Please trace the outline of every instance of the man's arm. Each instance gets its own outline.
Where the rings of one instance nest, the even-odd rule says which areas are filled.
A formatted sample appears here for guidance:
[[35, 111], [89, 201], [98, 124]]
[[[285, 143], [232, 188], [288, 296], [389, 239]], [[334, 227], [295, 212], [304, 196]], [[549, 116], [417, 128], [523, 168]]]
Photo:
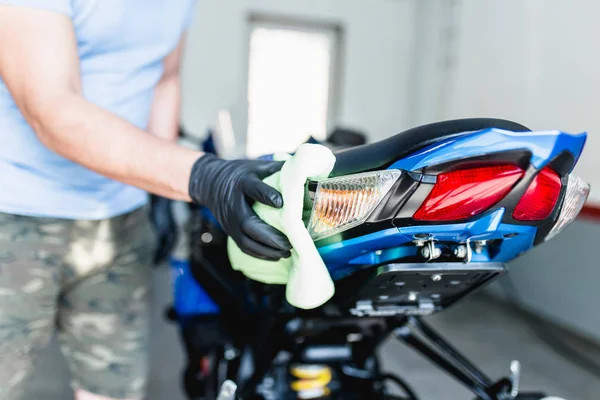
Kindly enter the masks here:
[[171, 142], [149, 134], [120, 118], [85, 100], [82, 92], [75, 35], [71, 20], [65, 16], [49, 11], [13, 6], [0, 6], [0, 75], [9, 89], [17, 105], [42, 142], [53, 151], [98, 173], [159, 195], [177, 200], [190, 201], [188, 190], [190, 174], [193, 165], [202, 153], [183, 148]]
[[181, 64], [185, 42], [185, 36], [183, 36], [178, 45], [165, 59], [163, 63], [163, 74], [155, 90], [149, 124], [148, 128], [149, 132], [158, 137], [172, 141], [176, 141], [178, 136], [181, 106]]
[[[0, 6], [0, 75], [8, 87], [17, 105], [42, 142], [57, 153], [105, 176], [175, 200], [194, 201], [208, 207], [225, 231], [247, 254], [267, 260], [275, 260], [290, 256], [291, 246], [285, 235], [263, 222], [253, 211], [248, 198], [280, 209], [283, 205], [281, 194], [261, 180], [281, 169], [281, 163], [256, 160], [225, 160], [181, 147], [171, 141], [151, 135], [120, 118], [86, 101], [82, 94], [76, 40], [71, 20], [59, 13], [23, 7]], [[164, 126], [173, 126], [171, 121]]]

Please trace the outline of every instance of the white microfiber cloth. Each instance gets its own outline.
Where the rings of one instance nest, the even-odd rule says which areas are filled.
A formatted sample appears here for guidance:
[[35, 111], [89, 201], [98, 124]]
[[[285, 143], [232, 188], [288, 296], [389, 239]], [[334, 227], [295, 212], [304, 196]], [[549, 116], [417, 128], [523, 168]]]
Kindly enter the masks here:
[[286, 284], [286, 297], [288, 302], [297, 308], [306, 309], [316, 308], [329, 300], [335, 292], [334, 284], [324, 263], [303, 221], [303, 213], [305, 205], [305, 185], [307, 180], [320, 180], [328, 177], [335, 163], [335, 156], [327, 147], [313, 144], [302, 144], [293, 156], [277, 157], [287, 159], [281, 170], [263, 181], [281, 192], [285, 204], [280, 210], [256, 202], [253, 207], [258, 216], [267, 223], [284, 233], [288, 238], [292, 246], [291, 257], [274, 262], [261, 260], [243, 253], [230, 237], [228, 244], [228, 254], [233, 268], [243, 273], [251, 279], [269, 284]]

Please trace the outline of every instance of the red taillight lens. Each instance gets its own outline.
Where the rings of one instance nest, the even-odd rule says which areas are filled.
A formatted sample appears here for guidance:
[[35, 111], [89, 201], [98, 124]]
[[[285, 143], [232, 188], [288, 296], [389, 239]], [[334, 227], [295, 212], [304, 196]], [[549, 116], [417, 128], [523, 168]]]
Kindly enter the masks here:
[[436, 184], [424, 202], [414, 215], [413, 219], [427, 221], [452, 221], [464, 219], [474, 216], [486, 210], [501, 200], [507, 195], [524, 173], [522, 169], [514, 165], [497, 165], [442, 173], [438, 175]]
[[538, 173], [517, 205], [513, 213], [513, 218], [517, 220], [526, 221], [538, 221], [546, 219], [550, 215], [558, 200], [562, 186], [560, 176], [549, 167], [546, 167]]

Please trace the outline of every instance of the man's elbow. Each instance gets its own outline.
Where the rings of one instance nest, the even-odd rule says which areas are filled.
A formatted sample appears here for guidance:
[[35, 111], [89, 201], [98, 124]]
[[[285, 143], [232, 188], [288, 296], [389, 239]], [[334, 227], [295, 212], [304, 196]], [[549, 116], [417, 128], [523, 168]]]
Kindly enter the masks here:
[[23, 102], [20, 108], [26, 120], [43, 144], [49, 148], [59, 153], [64, 153], [63, 147], [66, 136], [69, 129], [70, 114], [76, 113], [75, 103], [81, 100], [79, 94], [67, 92], [51, 96], [43, 96], [31, 97]]

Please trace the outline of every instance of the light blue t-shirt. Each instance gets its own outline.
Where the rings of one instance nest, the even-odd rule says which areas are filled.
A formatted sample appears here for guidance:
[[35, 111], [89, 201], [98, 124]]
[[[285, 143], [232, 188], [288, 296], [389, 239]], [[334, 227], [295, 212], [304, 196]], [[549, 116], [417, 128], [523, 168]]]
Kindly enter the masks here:
[[[191, 21], [195, 0], [0, 0], [0, 4], [41, 8], [66, 15], [72, 20], [77, 38], [83, 92], [87, 100], [125, 119], [141, 129], [147, 129], [155, 86], [163, 74], [163, 60], [177, 45], [183, 32]], [[44, 146], [24, 119], [0, 77], [0, 212], [20, 215], [92, 220], [108, 218], [131, 211], [147, 203], [147, 192], [104, 177], [58, 155]], [[75, 136], [81, 132], [70, 132]]]

